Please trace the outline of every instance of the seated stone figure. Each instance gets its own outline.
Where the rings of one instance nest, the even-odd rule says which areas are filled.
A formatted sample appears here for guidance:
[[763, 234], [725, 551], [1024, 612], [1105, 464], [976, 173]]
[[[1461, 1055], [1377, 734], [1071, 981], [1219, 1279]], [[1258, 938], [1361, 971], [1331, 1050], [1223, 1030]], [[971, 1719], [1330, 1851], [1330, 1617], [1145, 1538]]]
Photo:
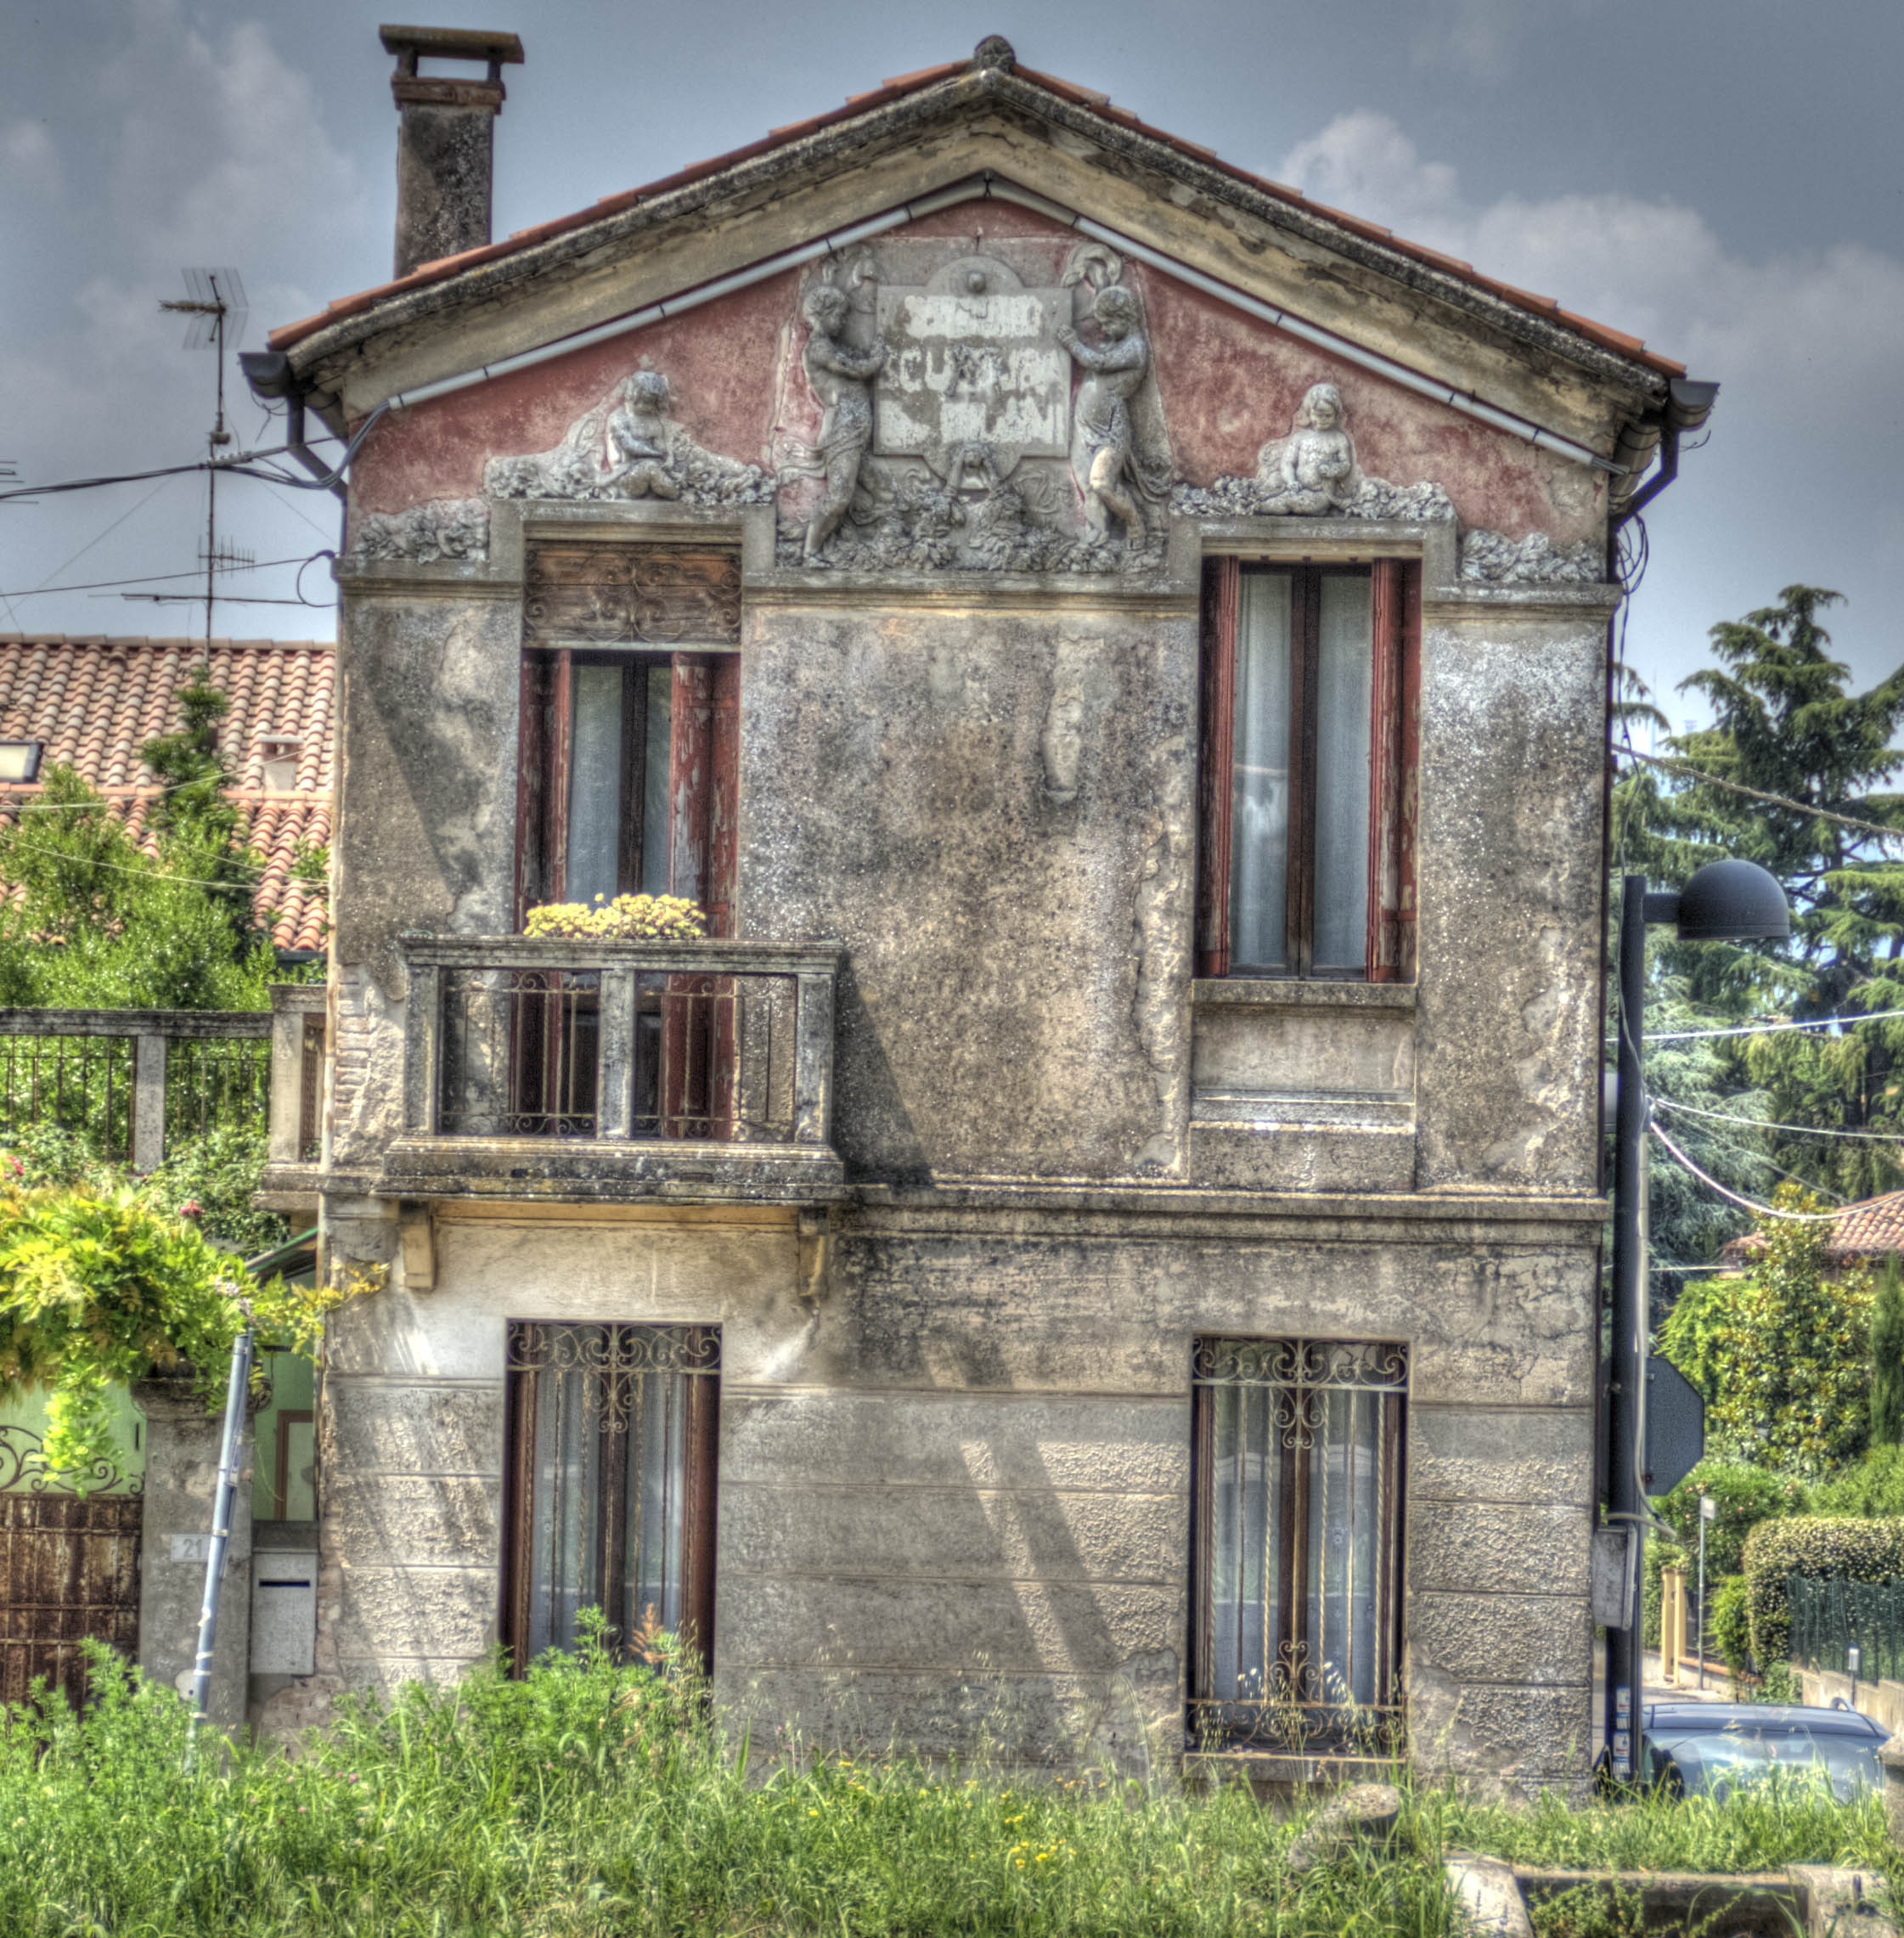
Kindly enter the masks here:
[[669, 426], [665, 415], [672, 397], [667, 377], [658, 371], [643, 370], [628, 376], [620, 386], [619, 401], [606, 425], [608, 467], [600, 487], [621, 497], [674, 499], [680, 496], [680, 485], [669, 470]]
[[1265, 443], [1259, 457], [1258, 477], [1270, 494], [1258, 507], [1263, 513], [1315, 515], [1345, 510], [1355, 497], [1359, 483], [1354, 444], [1346, 425], [1343, 398], [1336, 385], [1319, 382], [1308, 390], [1288, 437]]

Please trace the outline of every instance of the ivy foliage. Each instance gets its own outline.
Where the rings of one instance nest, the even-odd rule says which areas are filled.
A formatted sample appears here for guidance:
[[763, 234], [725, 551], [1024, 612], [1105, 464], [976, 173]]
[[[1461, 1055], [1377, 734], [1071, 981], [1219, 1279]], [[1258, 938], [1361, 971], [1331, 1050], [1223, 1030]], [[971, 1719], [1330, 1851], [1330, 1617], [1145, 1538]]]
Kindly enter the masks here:
[[109, 1387], [160, 1373], [188, 1373], [211, 1411], [221, 1406], [231, 1349], [250, 1310], [261, 1334], [281, 1347], [316, 1357], [324, 1313], [342, 1294], [256, 1279], [234, 1256], [214, 1247], [192, 1220], [164, 1213], [133, 1188], [106, 1186], [32, 1186], [17, 1181], [0, 1186], [0, 1405], [37, 1387], [47, 1389], [49, 1426], [43, 1449], [48, 1467], [74, 1478], [76, 1484], [115, 1456], [104, 1400]]
[[1904, 1270], [1895, 1254], [1887, 1260], [1879, 1284], [1871, 1328], [1872, 1383], [1870, 1401], [1870, 1441], [1873, 1450], [1904, 1444]]
[[[1766, 1217], [1757, 1226], [1761, 1245], [1749, 1276], [1715, 1275], [1688, 1286], [1659, 1332], [1659, 1349], [1700, 1391], [1706, 1403], [1707, 1445], [1715, 1455], [1801, 1478], [1816, 1478], [1859, 1456], [1867, 1441], [1870, 1375], [1868, 1346], [1873, 1297], [1869, 1276], [1861, 1270], [1834, 1276], [1823, 1269], [1828, 1224]], [[1814, 1214], [1822, 1208], [1812, 1196], [1788, 1183], [1772, 1195], [1775, 1210]]]

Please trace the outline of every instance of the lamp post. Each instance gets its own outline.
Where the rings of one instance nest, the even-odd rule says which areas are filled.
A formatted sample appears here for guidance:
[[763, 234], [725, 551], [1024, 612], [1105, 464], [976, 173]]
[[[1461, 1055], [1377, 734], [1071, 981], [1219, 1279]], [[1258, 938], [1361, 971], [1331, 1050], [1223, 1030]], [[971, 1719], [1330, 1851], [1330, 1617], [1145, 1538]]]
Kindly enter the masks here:
[[1614, 1260], [1608, 1376], [1608, 1521], [1625, 1531], [1625, 1626], [1608, 1626], [1604, 1726], [1609, 1772], [1617, 1783], [1633, 1781], [1637, 1709], [1642, 1692], [1642, 1594], [1646, 1507], [1645, 1428], [1646, 1360], [1649, 1340], [1646, 1141], [1648, 1113], [1642, 1060], [1646, 927], [1673, 921], [1681, 940], [1772, 938], [1789, 935], [1789, 913], [1783, 891], [1769, 872], [1750, 862], [1726, 859], [1699, 869], [1680, 892], [1648, 893], [1644, 876], [1625, 876], [1620, 938]]

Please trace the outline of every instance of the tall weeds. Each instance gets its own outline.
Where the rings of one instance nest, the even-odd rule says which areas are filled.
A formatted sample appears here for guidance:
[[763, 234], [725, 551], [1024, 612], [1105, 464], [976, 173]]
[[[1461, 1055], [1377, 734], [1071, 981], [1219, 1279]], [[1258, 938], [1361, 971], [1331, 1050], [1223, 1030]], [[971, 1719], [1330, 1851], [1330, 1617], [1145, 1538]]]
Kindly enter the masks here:
[[764, 1769], [758, 1752], [718, 1739], [699, 1691], [680, 1673], [615, 1666], [600, 1649], [538, 1663], [521, 1682], [486, 1670], [448, 1691], [410, 1685], [386, 1704], [362, 1700], [294, 1760], [274, 1749], [238, 1747], [181, 1775], [186, 1708], [172, 1691], [144, 1683], [102, 1650], [95, 1659], [96, 1704], [82, 1717], [59, 1704], [10, 1712], [0, 1726], [0, 1938], [304, 1938], [591, 1937], [613, 1933], [1005, 1935], [1260, 1933], [1279, 1938], [1437, 1938], [1448, 1930], [1444, 1843], [1564, 1863], [1575, 1848], [1680, 1863], [1692, 1846], [1664, 1825], [1698, 1823], [1694, 1845], [1757, 1867], [1867, 1852], [1881, 1839], [1880, 1813], [1792, 1804], [1770, 1812], [1735, 1805], [1676, 1817], [1671, 1806], [1491, 1813], [1439, 1793], [1412, 1798], [1394, 1846], [1297, 1875], [1285, 1860], [1300, 1820], [1281, 1822], [1239, 1790], [1199, 1801], [1112, 1780], [1030, 1784], [980, 1770], [932, 1772], [901, 1757], [783, 1756]]

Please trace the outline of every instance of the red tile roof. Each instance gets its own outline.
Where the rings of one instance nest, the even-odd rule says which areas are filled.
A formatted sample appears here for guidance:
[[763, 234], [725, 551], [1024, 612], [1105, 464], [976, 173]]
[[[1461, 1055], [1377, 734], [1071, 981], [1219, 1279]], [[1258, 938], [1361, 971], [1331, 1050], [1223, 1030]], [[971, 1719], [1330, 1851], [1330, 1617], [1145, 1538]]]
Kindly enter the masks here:
[[[1843, 1207], [1832, 1225], [1824, 1254], [1828, 1264], [1846, 1265], [1904, 1253], [1904, 1191], [1854, 1203]], [[1721, 1262], [1741, 1270], [1748, 1269], [1752, 1257], [1763, 1248], [1763, 1239], [1755, 1232], [1728, 1242], [1721, 1253]]]
[[[272, 348], [284, 352], [330, 324], [373, 308], [387, 298], [448, 280], [464, 272], [580, 228], [943, 82], [966, 70], [970, 63], [958, 60], [886, 81], [879, 88], [849, 97], [842, 107], [771, 130], [766, 137], [645, 184], [600, 198], [589, 207], [514, 233], [504, 239], [419, 266], [403, 277], [333, 301], [322, 312], [277, 329], [268, 337]], [[1685, 365], [1647, 349], [1642, 340], [1561, 307], [1555, 299], [1528, 292], [1476, 271], [1471, 264], [1394, 235], [1390, 229], [1307, 198], [1302, 191], [1227, 162], [1208, 148], [1152, 126], [1111, 103], [1106, 94], [1022, 65], [1012, 76], [1112, 123], [1136, 132], [1263, 194], [1307, 211], [1410, 258], [1443, 271], [1518, 307], [1559, 323], [1591, 341], [1670, 376], [1684, 375]]]
[[[322, 949], [325, 931], [324, 890], [291, 876], [300, 844], [327, 846], [331, 834], [335, 752], [333, 708], [335, 648], [327, 643], [213, 640], [210, 653], [211, 681], [231, 702], [219, 736], [239, 783], [228, 795], [243, 819], [245, 841], [262, 856], [263, 870], [254, 905], [280, 948]], [[114, 813], [136, 837], [144, 837], [157, 784], [138, 757], [144, 742], [183, 725], [176, 695], [207, 657], [202, 640], [0, 634], [0, 739], [42, 741], [42, 774], [54, 763], [70, 766], [110, 801]], [[299, 742], [295, 785], [288, 792], [267, 788], [262, 739], [294, 736]], [[43, 791], [41, 786], [0, 783], [0, 822], [18, 822], [20, 810]]]

